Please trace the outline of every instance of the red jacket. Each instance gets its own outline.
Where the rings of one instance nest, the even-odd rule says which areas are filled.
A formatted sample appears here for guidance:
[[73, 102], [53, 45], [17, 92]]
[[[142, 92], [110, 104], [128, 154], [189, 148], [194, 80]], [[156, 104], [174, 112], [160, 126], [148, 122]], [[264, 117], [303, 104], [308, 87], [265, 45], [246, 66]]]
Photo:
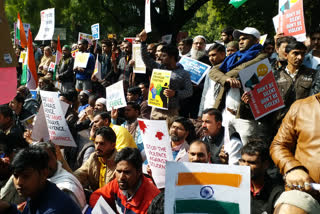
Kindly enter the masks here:
[[112, 209], [117, 210], [118, 213], [132, 214], [137, 213], [147, 213], [148, 208], [152, 201], [154, 197], [158, 195], [160, 192], [150, 179], [142, 175], [142, 180], [141, 185], [131, 200], [128, 202], [126, 197], [119, 188], [117, 180], [115, 179], [108, 183], [108, 184], [92, 193], [89, 203], [91, 207], [94, 207], [100, 196], [102, 196], [110, 206]]

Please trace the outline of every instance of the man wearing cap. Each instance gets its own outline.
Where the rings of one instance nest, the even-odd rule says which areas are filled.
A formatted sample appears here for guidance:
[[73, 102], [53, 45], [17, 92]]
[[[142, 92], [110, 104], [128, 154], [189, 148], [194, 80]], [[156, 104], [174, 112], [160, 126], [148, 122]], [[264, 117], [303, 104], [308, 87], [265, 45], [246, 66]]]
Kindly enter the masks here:
[[74, 89], [74, 81], [75, 77], [73, 71], [74, 60], [71, 55], [71, 49], [68, 45], [64, 45], [62, 49], [63, 56], [58, 65], [56, 77], [56, 81], [57, 80], [59, 84], [58, 85], [60, 91], [63, 92]]
[[219, 67], [214, 67], [209, 73], [209, 77], [220, 85], [218, 93], [214, 106], [216, 108], [223, 111], [224, 125], [228, 125], [230, 121], [237, 117], [243, 120], [236, 120], [240, 126], [235, 125], [236, 129], [240, 127], [238, 131], [241, 136], [243, 143], [246, 144], [247, 135], [255, 134], [259, 135], [263, 134], [264, 126], [262, 123], [255, 121], [249, 106], [240, 100], [243, 91], [239, 89], [241, 88], [241, 84], [239, 80], [239, 72], [247, 67], [260, 61], [266, 58], [268, 54], [262, 53], [263, 47], [259, 44], [260, 34], [257, 29], [251, 27], [247, 27], [243, 30], [235, 30], [233, 33], [233, 37], [239, 40], [239, 51], [227, 57]]
[[[74, 70], [76, 74], [76, 90], [79, 92], [83, 90], [93, 91], [92, 90], [92, 86], [91, 77], [95, 67], [95, 58], [93, 54], [89, 53], [89, 58], [87, 64], [85, 68], [78, 67], [78, 66], [74, 68]], [[88, 46], [88, 42], [86, 39], [82, 39], [78, 44], [78, 48], [80, 53], [87, 53]]]

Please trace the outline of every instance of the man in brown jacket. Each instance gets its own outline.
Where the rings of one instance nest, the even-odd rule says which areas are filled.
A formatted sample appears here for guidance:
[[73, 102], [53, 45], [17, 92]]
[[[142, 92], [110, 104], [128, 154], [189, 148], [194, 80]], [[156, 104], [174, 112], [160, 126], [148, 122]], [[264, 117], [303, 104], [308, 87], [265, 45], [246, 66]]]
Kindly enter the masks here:
[[[311, 182], [320, 183], [320, 161], [319, 157], [320, 153], [320, 131], [318, 123], [320, 120], [320, 93], [313, 96], [298, 100], [291, 107], [283, 120], [276, 136], [274, 139], [270, 148], [270, 153], [274, 162], [279, 168], [281, 173], [284, 175], [287, 188], [292, 189], [306, 190], [307, 191], [311, 190]], [[310, 193], [318, 202], [320, 201], [319, 192], [315, 191]]]
[[109, 127], [102, 127], [97, 129], [95, 135], [95, 142], [94, 140], [95, 148], [95, 152], [91, 154], [88, 160], [78, 169], [74, 173], [74, 174], [82, 184], [84, 188], [89, 188], [92, 192], [102, 187], [113, 179], [116, 166], [114, 160], [117, 152], [115, 148], [116, 140], [116, 135], [113, 130]]

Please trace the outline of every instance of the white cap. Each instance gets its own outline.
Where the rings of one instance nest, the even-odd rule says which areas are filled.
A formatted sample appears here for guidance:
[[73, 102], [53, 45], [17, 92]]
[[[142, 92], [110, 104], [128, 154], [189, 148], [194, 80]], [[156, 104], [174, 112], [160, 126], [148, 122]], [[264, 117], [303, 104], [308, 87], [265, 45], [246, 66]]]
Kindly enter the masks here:
[[206, 44], [206, 38], [205, 37], [201, 35], [198, 35], [194, 37], [193, 40], [194, 41], [198, 38], [199, 38], [203, 39]]
[[258, 39], [260, 39], [260, 32], [255, 28], [249, 27], [247, 27], [243, 30], [234, 30], [233, 32], [233, 36], [235, 39], [239, 39], [240, 35], [243, 34], [251, 35]]
[[100, 103], [106, 106], [106, 99], [104, 98], [100, 98], [98, 99], [97, 99], [95, 103]]

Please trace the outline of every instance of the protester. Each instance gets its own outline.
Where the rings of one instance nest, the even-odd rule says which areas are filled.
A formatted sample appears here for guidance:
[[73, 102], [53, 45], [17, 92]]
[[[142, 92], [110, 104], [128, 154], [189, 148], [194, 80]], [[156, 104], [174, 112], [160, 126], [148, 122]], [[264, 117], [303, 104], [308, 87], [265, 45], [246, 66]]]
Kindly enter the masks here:
[[209, 145], [203, 141], [199, 140], [196, 140], [190, 143], [188, 154], [189, 162], [206, 163], [210, 163], [210, 155], [211, 157], [210, 149]]
[[129, 148], [125, 148], [119, 152], [116, 156], [115, 160], [116, 164], [115, 179], [103, 187], [99, 189], [92, 194], [90, 198], [90, 206], [93, 207], [95, 206], [100, 196], [102, 196], [107, 202], [111, 207], [115, 211], [122, 213], [127, 212], [142, 213], [146, 213], [154, 197], [160, 193], [160, 192], [152, 182], [149, 178], [145, 177], [142, 173], [142, 159], [140, 153], [138, 149]]
[[186, 38], [182, 40], [178, 43], [179, 54], [180, 56], [189, 55], [190, 53], [191, 47], [192, 49], [193, 40], [190, 38]]
[[11, 102], [10, 100], [9, 107], [14, 111], [16, 118], [16, 122], [20, 123], [17, 125], [23, 125], [25, 121], [33, 115], [33, 113], [28, 110], [29, 109], [24, 108], [24, 98], [21, 94], [17, 94], [13, 100]]
[[234, 28], [230, 27], [228, 27], [224, 28], [221, 32], [221, 36], [220, 37], [221, 41], [225, 44], [223, 45], [227, 45], [230, 42], [234, 40], [233, 36]]
[[231, 42], [227, 43], [226, 48], [226, 56], [228, 56], [238, 51], [239, 49], [239, 45], [237, 41], [229, 41]]
[[[13, 181], [18, 194], [28, 199], [22, 213], [47, 213], [49, 212], [65, 214], [73, 213], [78, 214], [82, 213], [78, 205], [68, 196], [64, 193], [54, 184], [47, 180], [49, 172], [48, 167], [48, 162], [49, 158], [47, 153], [40, 148], [34, 147], [24, 149], [17, 153], [12, 163], [13, 174], [14, 176]], [[17, 206], [0, 200], [0, 212], [3, 213], [12, 214], [21, 213], [17, 210]]]
[[47, 45], [44, 49], [44, 55], [41, 59], [41, 61], [38, 68], [38, 73], [40, 73], [45, 76], [48, 72], [48, 69], [51, 62], [54, 63], [55, 63], [55, 57], [52, 53], [52, 51], [50, 47], [48, 46]]
[[74, 62], [74, 60], [72, 56], [71, 55], [71, 49], [68, 45], [64, 45], [62, 49], [62, 53], [63, 55], [57, 67], [56, 80], [60, 83], [59, 86], [59, 90], [62, 92], [66, 92], [66, 91], [74, 89], [75, 78], [73, 70]]
[[269, 149], [266, 143], [259, 139], [251, 139], [241, 150], [241, 157], [239, 160], [239, 164], [242, 166], [250, 166], [251, 176], [251, 213], [254, 214], [269, 213], [273, 213], [275, 203], [278, 198], [284, 190], [283, 185], [276, 180], [271, 179], [267, 174], [267, 169], [269, 168], [271, 161], [269, 154]]
[[[226, 145], [225, 139], [229, 139], [229, 146], [223, 148], [228, 154], [228, 164], [237, 164], [240, 157], [240, 150], [243, 145], [240, 138], [239, 134], [235, 131], [233, 127], [228, 127], [228, 133], [222, 125], [222, 115], [220, 111], [212, 108], [203, 110], [202, 119], [202, 125], [205, 137], [202, 140], [210, 146], [211, 162], [216, 164], [226, 162], [219, 157], [219, 154], [223, 145], [227, 146]], [[226, 132], [230, 136], [225, 137]]]
[[177, 116], [180, 106], [179, 101], [192, 95], [192, 86], [189, 74], [183, 69], [181, 65], [177, 64], [178, 56], [178, 51], [176, 47], [170, 46], [164, 46], [161, 50], [161, 64], [155, 62], [152, 58], [148, 56], [146, 49], [146, 43], [147, 35], [144, 29], [139, 35], [141, 42], [141, 52], [142, 58], [147, 68], [153, 69], [154, 68], [167, 69], [172, 70], [169, 87], [171, 88], [164, 90], [164, 94], [169, 100], [168, 106], [168, 110], [164, 110], [152, 107], [151, 119], [166, 119], [169, 117]]
[[57, 49], [57, 41], [55, 40], [51, 40], [50, 43], [50, 45], [52, 52], [53, 55], [56, 55]]

